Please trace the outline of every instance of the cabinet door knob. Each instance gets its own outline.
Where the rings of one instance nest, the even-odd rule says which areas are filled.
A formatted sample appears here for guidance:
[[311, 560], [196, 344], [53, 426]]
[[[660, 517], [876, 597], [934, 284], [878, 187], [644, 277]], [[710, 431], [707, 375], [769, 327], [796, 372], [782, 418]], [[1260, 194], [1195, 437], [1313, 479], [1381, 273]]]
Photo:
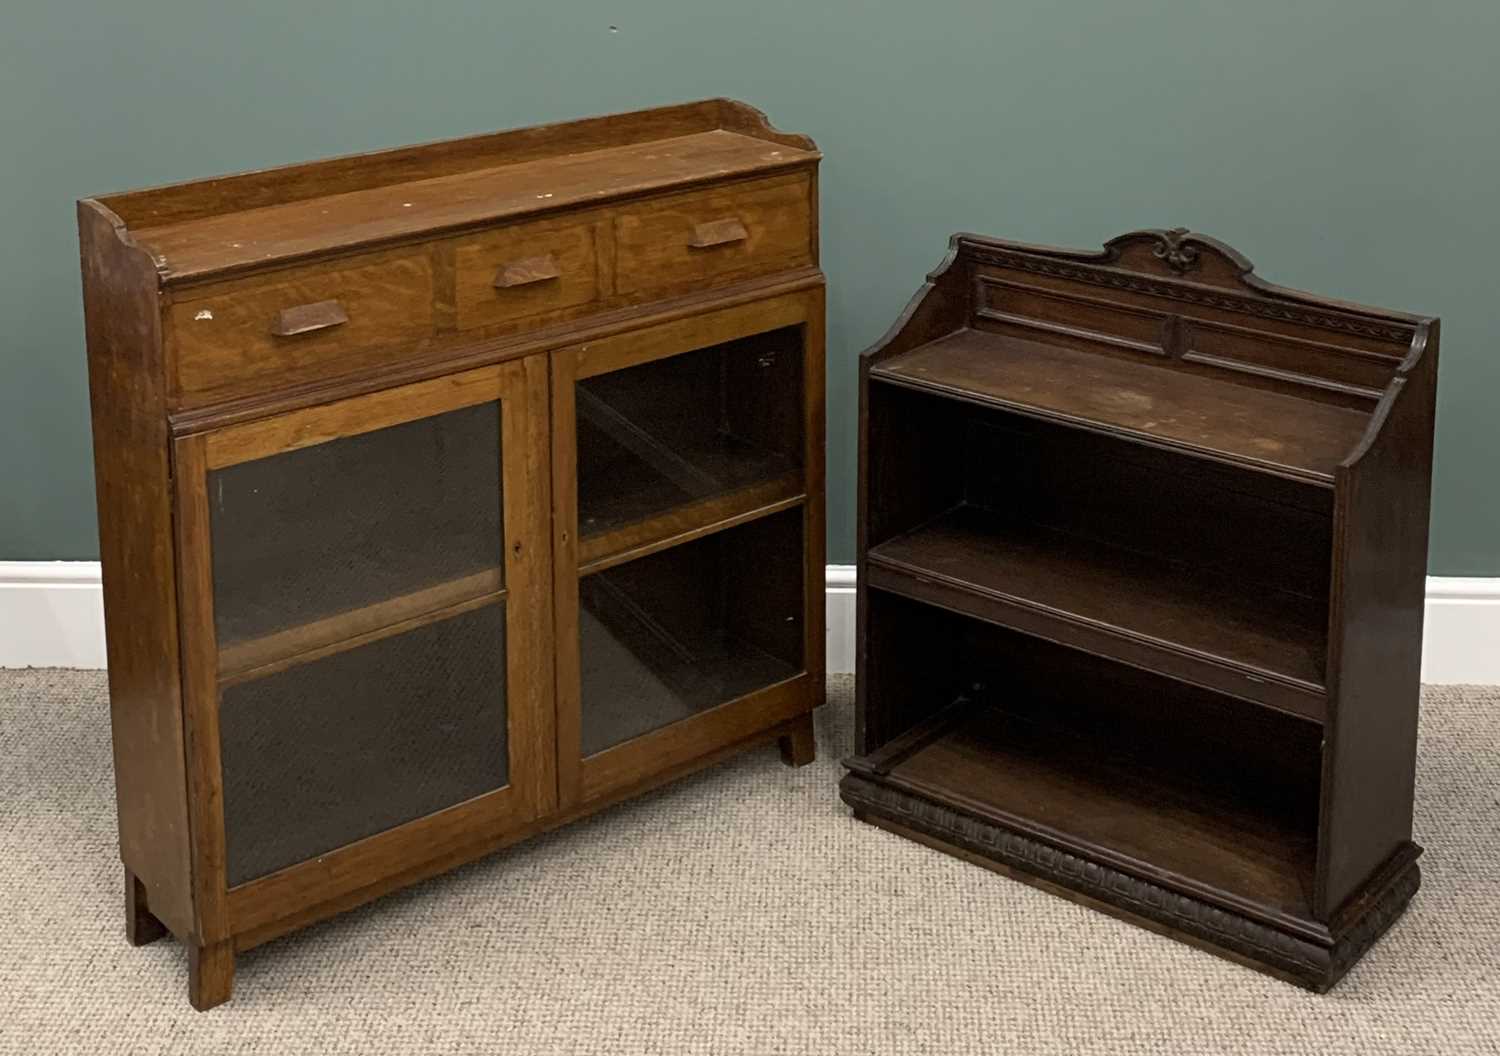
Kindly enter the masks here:
[[497, 273], [493, 283], [495, 288], [506, 289], [555, 279], [560, 276], [560, 269], [554, 255], [548, 254], [520, 259], [503, 264]]
[[703, 249], [736, 243], [746, 240], [749, 234], [739, 219], [731, 217], [697, 224], [694, 229], [694, 237], [688, 244], [690, 248]]
[[348, 321], [348, 315], [338, 300], [333, 299], [282, 309], [271, 326], [271, 334], [280, 337], [287, 337], [326, 329], [344, 324]]

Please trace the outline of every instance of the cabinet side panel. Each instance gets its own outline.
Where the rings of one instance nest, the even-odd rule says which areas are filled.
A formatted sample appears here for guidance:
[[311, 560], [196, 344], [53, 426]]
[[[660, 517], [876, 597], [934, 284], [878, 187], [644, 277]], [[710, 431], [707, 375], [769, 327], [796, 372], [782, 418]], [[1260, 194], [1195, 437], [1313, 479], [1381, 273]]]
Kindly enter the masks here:
[[1428, 529], [1438, 327], [1434, 321], [1424, 350], [1397, 385], [1380, 430], [1359, 457], [1338, 469], [1332, 602], [1330, 673], [1332, 697], [1326, 737], [1316, 910], [1325, 919], [1411, 837]]
[[113, 216], [87, 200], [78, 210], [103, 587], [120, 849], [125, 864], [146, 886], [150, 911], [179, 935], [189, 934], [192, 920], [183, 731], [180, 701], [170, 476], [156, 273], [147, 254], [121, 241]]
[[[874, 535], [876, 543], [886, 537], [896, 523], [908, 529], [918, 522], [906, 522], [937, 495], [945, 494], [953, 479], [951, 465], [935, 461], [932, 474], [923, 473], [915, 490], [907, 494], [890, 486], [889, 462], [894, 458], [911, 465], [912, 445], [922, 445], [931, 438], [896, 421], [888, 421], [889, 398], [873, 399], [869, 372], [872, 365], [938, 337], [963, 325], [970, 311], [965, 266], [956, 266], [958, 248], [951, 246], [945, 259], [913, 297], [883, 337], [859, 356], [858, 373], [856, 519], [856, 698], [855, 753], [869, 753], [898, 731], [882, 709], [879, 695], [871, 696], [872, 681], [877, 678], [878, 658], [871, 656], [867, 553]], [[925, 456], [926, 448], [917, 447], [917, 457]]]
[[822, 706], [826, 697], [826, 417], [825, 289], [821, 284], [807, 295], [807, 321], [804, 326], [804, 486], [806, 497], [804, 512], [804, 587], [806, 594], [804, 665], [811, 678], [814, 707]]

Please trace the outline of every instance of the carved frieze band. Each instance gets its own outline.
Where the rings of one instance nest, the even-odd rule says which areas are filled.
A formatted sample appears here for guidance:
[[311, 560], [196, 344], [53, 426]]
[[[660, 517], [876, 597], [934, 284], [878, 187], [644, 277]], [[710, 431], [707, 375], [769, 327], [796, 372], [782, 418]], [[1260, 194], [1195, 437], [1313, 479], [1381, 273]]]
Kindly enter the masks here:
[[1382, 894], [1380, 898], [1339, 941], [1333, 951], [1330, 975], [1334, 980], [1341, 976], [1376, 942], [1401, 914], [1420, 886], [1420, 869], [1413, 861]]
[[[1409, 343], [1415, 334], [1411, 328], [1383, 325], [1349, 317], [1329, 314], [1309, 309], [1147, 278], [969, 244], [965, 249], [974, 262], [1147, 294], [1214, 308], [1344, 332], [1394, 342]], [[1169, 254], [1161, 257], [1177, 270]], [[1184, 268], [1193, 262], [1183, 259]]]
[[966, 850], [1194, 936], [1232, 952], [1289, 973], [1313, 985], [1325, 986], [1338, 978], [1380, 936], [1403, 909], [1419, 885], [1419, 873], [1414, 864], [1383, 893], [1378, 903], [1330, 950], [1220, 908], [1040, 842], [1009, 829], [967, 815], [851, 773], [840, 782], [841, 798], [854, 809], [883, 817]]

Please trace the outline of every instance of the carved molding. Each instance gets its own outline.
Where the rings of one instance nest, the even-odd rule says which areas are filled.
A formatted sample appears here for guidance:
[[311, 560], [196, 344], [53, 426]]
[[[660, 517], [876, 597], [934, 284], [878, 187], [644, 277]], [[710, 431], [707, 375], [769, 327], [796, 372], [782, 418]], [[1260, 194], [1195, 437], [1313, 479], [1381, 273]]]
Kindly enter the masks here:
[[[1159, 279], [968, 243], [965, 247], [969, 258], [975, 262], [1156, 296], [1202, 306], [1349, 333], [1381, 340], [1410, 344], [1415, 332], [1413, 328], [1382, 324], [1348, 316], [1336, 315], [1309, 308]], [[1191, 246], [1171, 248], [1173, 244], [1164, 237], [1154, 252], [1176, 270], [1184, 270], [1188, 265], [1182, 251], [1191, 249], [1193, 265], [1197, 260], [1197, 249]], [[1185, 268], [1178, 269], [1170, 257], [1176, 251]]]
[[1188, 233], [1188, 229], [1179, 227], [1162, 232], [1157, 236], [1152, 251], [1153, 256], [1163, 261], [1175, 272], [1179, 275], [1196, 267], [1199, 262], [1199, 251], [1197, 247], [1183, 240]]
[[851, 773], [840, 782], [842, 800], [856, 810], [883, 817], [986, 858], [1133, 913], [1294, 977], [1305, 985], [1321, 990], [1331, 986], [1380, 936], [1400, 914], [1419, 886], [1420, 874], [1414, 863], [1397, 878], [1349, 931], [1338, 939], [1331, 949], [1033, 839], [1022, 834]]
[[1338, 942], [1334, 948], [1330, 976], [1334, 980], [1339, 978], [1376, 942], [1401, 914], [1420, 886], [1420, 869], [1413, 861], [1392, 883], [1374, 904]]

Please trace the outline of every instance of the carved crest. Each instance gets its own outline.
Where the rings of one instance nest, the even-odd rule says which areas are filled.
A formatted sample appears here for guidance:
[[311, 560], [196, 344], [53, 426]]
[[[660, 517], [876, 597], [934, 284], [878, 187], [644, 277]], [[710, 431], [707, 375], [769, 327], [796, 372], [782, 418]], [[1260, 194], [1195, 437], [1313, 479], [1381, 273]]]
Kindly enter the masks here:
[[1155, 257], [1162, 260], [1177, 274], [1182, 274], [1196, 267], [1199, 261], [1199, 251], [1197, 247], [1185, 241], [1184, 236], [1189, 235], [1188, 228], [1179, 227], [1160, 232], [1151, 251]]

